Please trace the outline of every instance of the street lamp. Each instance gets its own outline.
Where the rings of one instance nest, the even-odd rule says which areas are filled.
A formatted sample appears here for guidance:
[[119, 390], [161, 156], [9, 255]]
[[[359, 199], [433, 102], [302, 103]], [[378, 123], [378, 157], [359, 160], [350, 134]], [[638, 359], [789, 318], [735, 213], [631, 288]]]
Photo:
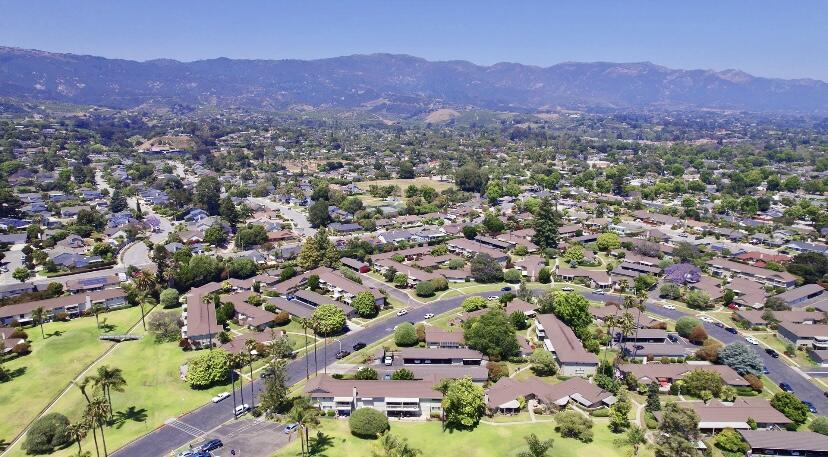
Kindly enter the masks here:
[[255, 408], [254, 385], [254, 380], [253, 375], [252, 364], [254, 356], [258, 355], [258, 352], [254, 349], [249, 351], [250, 356], [249, 361], [250, 378], [251, 378], [250, 384], [251, 392], [251, 409]]

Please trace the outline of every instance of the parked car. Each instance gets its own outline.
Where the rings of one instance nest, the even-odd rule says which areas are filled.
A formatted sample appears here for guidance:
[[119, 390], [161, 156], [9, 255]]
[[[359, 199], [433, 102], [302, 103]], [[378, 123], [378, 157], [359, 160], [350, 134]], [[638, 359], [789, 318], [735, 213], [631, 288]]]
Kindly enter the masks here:
[[714, 323], [715, 321], [711, 317], [707, 316], [702, 316], [698, 319], [700, 320], [707, 323]]
[[572, 287], [566, 286], [567, 287], [562, 287], [561, 290], [563, 291], [570, 292], [568, 291], [573, 291], [574, 289]]
[[747, 342], [753, 345], [759, 345], [759, 341], [754, 338], [755, 337], [749, 336], [745, 338]]
[[675, 310], [676, 308], [676, 306], [671, 304], [665, 304], [664, 303], [663, 308], [670, 310]]
[[350, 353], [350, 351], [345, 350], [341, 350], [336, 353], [336, 359], [341, 359], [347, 357]]
[[808, 408], [809, 412], [814, 413], [812, 414], [817, 414], [817, 410], [812, 402], [806, 400], [802, 400], [802, 403], [806, 405]]
[[785, 392], [793, 392], [793, 389], [790, 384], [789, 384], [785, 382], [780, 382], [779, 385], [780, 389], [784, 391]]
[[179, 452], [177, 455], [177, 457], [191, 457], [195, 456], [195, 452], [192, 450], [184, 450], [186, 451]]
[[434, 317], [434, 314], [432, 313], [428, 313], [424, 315], [424, 319], [430, 319]]
[[244, 414], [250, 410], [250, 406], [247, 404], [243, 404], [237, 406], [234, 411], [235, 416], [240, 416]]
[[355, 351], [361, 350], [367, 346], [366, 343], [362, 342], [358, 342], [352, 346], [352, 349]]
[[766, 366], [762, 368], [764, 369], [762, 370], [763, 374], [768, 374], [770, 373], [767, 367]]
[[259, 375], [260, 379], [266, 379], [273, 376], [274, 375], [274, 371], [270, 366], [266, 367], [261, 371]]
[[200, 446], [199, 449], [201, 451], [208, 452], [219, 448], [223, 446], [223, 444], [221, 440], [217, 439], [211, 439], [205, 443]]
[[672, 333], [667, 335], [668, 339], [672, 342], [678, 342], [678, 337], [676, 334], [672, 334]]
[[767, 354], [774, 358], [779, 358], [779, 353], [773, 349], [769, 348], [766, 348], [765, 351]]
[[499, 297], [495, 295], [491, 295], [486, 298], [489, 300], [498, 300], [499, 298]]
[[502, 286], [501, 291], [508, 292], [512, 290], [512, 288], [508, 286], [504, 287], [503, 288]]
[[407, 314], [408, 312], [408, 310], [404, 308], [399, 310], [398, 309], [397, 314], [396, 312], [397, 316], [402, 316]]
[[714, 325], [720, 328], [724, 328], [726, 326], [722, 323], [717, 321], [718, 322], [714, 322]]
[[738, 330], [733, 327], [726, 327], [725, 330], [730, 333], [733, 334], [738, 334]]
[[290, 423], [285, 426], [284, 431], [285, 434], [289, 434], [298, 429], [299, 425], [298, 423]]
[[599, 295], [605, 295], [606, 293], [607, 292], [603, 289], [597, 289], [593, 290], [593, 293]]
[[735, 311], [739, 310], [739, 307], [736, 305], [732, 303], [726, 306], [727, 308]]
[[227, 392], [221, 392], [212, 398], [212, 403], [217, 403], [231, 396], [231, 394]]

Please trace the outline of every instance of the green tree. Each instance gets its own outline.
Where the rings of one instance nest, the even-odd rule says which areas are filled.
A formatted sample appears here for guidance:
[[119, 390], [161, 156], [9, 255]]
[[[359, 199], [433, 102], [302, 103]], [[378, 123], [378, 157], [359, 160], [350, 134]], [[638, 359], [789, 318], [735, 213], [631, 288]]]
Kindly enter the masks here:
[[282, 359], [275, 359], [270, 361], [268, 365], [271, 375], [265, 378], [264, 382], [264, 386], [260, 394], [259, 406], [263, 411], [275, 414], [283, 412], [289, 404], [289, 395], [287, 383], [286, 362]]
[[398, 175], [400, 179], [411, 179], [415, 178], [415, 173], [413, 164], [408, 160], [400, 162], [399, 167]]
[[362, 407], [353, 411], [349, 417], [349, 426], [352, 434], [359, 437], [374, 438], [390, 429], [387, 417], [381, 412], [373, 408], [367, 407]]
[[472, 312], [480, 309], [487, 308], [488, 302], [484, 297], [476, 296], [470, 296], [463, 300], [461, 306], [465, 312]]
[[405, 322], [396, 327], [394, 333], [395, 345], [403, 347], [409, 347], [418, 344], [419, 340], [417, 336], [415, 327], [411, 323]]
[[503, 280], [503, 271], [500, 265], [492, 257], [485, 253], [479, 253], [473, 257], [470, 263], [470, 272], [472, 277], [476, 282], [483, 283], [491, 283], [498, 282]]
[[605, 232], [598, 236], [596, 243], [597, 249], [604, 251], [609, 251], [615, 249], [619, 249], [621, 245], [620, 237], [616, 234], [612, 232]]
[[650, 412], [659, 411], [661, 410], [661, 403], [659, 393], [659, 384], [655, 382], [651, 382], [648, 386], [647, 393], [646, 410]]
[[702, 392], [706, 391], [711, 393], [715, 397], [719, 397], [721, 391], [725, 384], [720, 375], [715, 371], [700, 369], [695, 369], [684, 376], [685, 385], [689, 394], [701, 397]]
[[812, 431], [824, 435], [828, 435], [828, 418], [821, 416], [817, 416], [808, 424], [808, 428]]
[[531, 365], [531, 369], [533, 373], [539, 376], [554, 376], [557, 372], [558, 368], [553, 355], [550, 351], [544, 348], [536, 348], [530, 356], [529, 361]]
[[361, 317], [372, 317], [376, 315], [378, 310], [374, 297], [369, 291], [360, 291], [352, 301], [351, 305]]
[[761, 375], [764, 365], [762, 361], [756, 352], [743, 343], [736, 342], [720, 348], [718, 352], [718, 358], [719, 362], [730, 367], [743, 376], [750, 373], [759, 376]]
[[12, 276], [15, 279], [21, 282], [24, 282], [29, 278], [30, 274], [30, 270], [24, 267], [18, 267], [13, 271]]
[[528, 450], [519, 452], [516, 457], [549, 457], [549, 452], [552, 448], [554, 443], [554, 439], [540, 440], [533, 432], [529, 435], [524, 437], [527, 444]]
[[226, 381], [228, 371], [230, 367], [230, 358], [229, 353], [221, 349], [217, 349], [202, 354], [189, 361], [186, 379], [189, 386], [194, 389], [204, 389], [209, 387]]
[[806, 422], [809, 409], [795, 394], [788, 392], [782, 392], [774, 395], [770, 402], [771, 406], [783, 414], [795, 424], [798, 426]]
[[221, 246], [226, 243], [228, 238], [226, 233], [220, 223], [215, 223], [205, 231], [204, 238], [204, 242], [213, 246]]
[[228, 195], [221, 199], [219, 203], [219, 214], [231, 227], [235, 227], [239, 220], [239, 215], [236, 207], [232, 200], [232, 198]]
[[346, 318], [342, 310], [332, 304], [324, 304], [317, 307], [311, 316], [312, 326], [317, 333], [326, 337], [336, 333], [342, 329], [346, 322]]
[[531, 241], [542, 249], [557, 249], [558, 243], [558, 230], [560, 226], [560, 216], [556, 208], [551, 199], [547, 197], [542, 199], [534, 222], [535, 233]]
[[180, 296], [177, 290], [173, 288], [168, 288], [163, 290], [160, 294], [159, 299], [159, 303], [165, 308], [172, 308], [177, 307], [181, 304], [179, 302]]
[[70, 422], [67, 417], [59, 413], [50, 413], [41, 417], [34, 422], [27, 433], [22, 446], [28, 455], [49, 454], [62, 447], [70, 443], [72, 438], [69, 433]]
[[251, 278], [257, 274], [257, 265], [252, 259], [244, 257], [238, 257], [229, 262], [228, 269], [228, 273], [231, 278], [244, 279]]
[[372, 368], [366, 366], [358, 369], [354, 375], [354, 379], [359, 380], [378, 380], [378, 374], [376, 370]]
[[645, 431], [635, 424], [632, 424], [625, 435], [623, 439], [616, 440], [615, 444], [619, 447], [630, 446], [633, 448], [633, 457], [637, 457], [641, 446], [647, 443]]
[[415, 290], [418, 297], [429, 297], [434, 296], [435, 292], [435, 288], [431, 281], [420, 281], [417, 285]]
[[124, 392], [127, 382], [123, 377], [123, 371], [119, 368], [114, 368], [105, 365], [98, 367], [95, 377], [94, 378], [94, 385], [101, 391], [107, 402], [109, 409], [109, 417], [112, 418], [113, 412], [111, 396], [111, 392], [114, 390], [117, 392]]
[[372, 457], [417, 457], [423, 454], [421, 450], [411, 447], [406, 438], [399, 438], [393, 435], [389, 432], [385, 432], [380, 435], [374, 446], [372, 453]]
[[33, 310], [31, 316], [32, 321], [34, 325], [38, 325], [40, 327], [43, 339], [45, 339], [45, 335], [43, 325], [47, 318], [47, 313], [43, 307], [38, 307]]
[[563, 256], [562, 260], [569, 264], [574, 263], [581, 263], [584, 259], [584, 250], [582, 245], [578, 244], [574, 244], [567, 247], [566, 251]]
[[579, 294], [574, 292], [552, 292], [543, 299], [548, 300], [550, 296], [553, 304], [552, 309], [553, 313], [563, 322], [571, 328], [578, 338], [583, 341], [590, 338], [589, 327], [592, 322], [592, 316], [589, 311], [589, 302], [586, 298]]
[[562, 437], [574, 438], [585, 443], [591, 442], [593, 438], [593, 423], [591, 419], [582, 415], [582, 414], [573, 410], [567, 410], [555, 414], [555, 421], [557, 425], [557, 429]]
[[538, 273], [538, 282], [542, 283], [543, 284], [549, 284], [551, 281], [551, 270], [547, 267], [542, 267]]
[[196, 185], [194, 199], [195, 203], [205, 210], [209, 215], [219, 215], [219, 203], [221, 191], [221, 184], [217, 178], [213, 176], [203, 176]]
[[631, 404], [625, 388], [622, 388], [617, 395], [617, 401], [610, 407], [609, 426], [610, 430], [614, 433], [620, 433], [629, 428], [630, 426], [629, 414], [631, 410]]
[[496, 234], [501, 232], [505, 229], [505, 225], [498, 215], [492, 212], [487, 212], [483, 220], [482, 224], [485, 228], [488, 233]]
[[725, 428], [716, 435], [716, 444], [722, 449], [728, 452], [742, 454], [748, 450], [749, 446], [744, 441], [738, 432], [731, 428]]
[[473, 383], [469, 377], [444, 381], [438, 388], [443, 394], [442, 407], [444, 415], [444, 423], [446, 428], [453, 430], [471, 429], [475, 427], [484, 413], [486, 408], [483, 388]]
[[308, 210], [308, 220], [312, 227], [326, 227], [331, 221], [328, 202], [324, 200], [319, 200], [311, 205]]
[[517, 354], [520, 348], [515, 335], [515, 330], [508, 316], [501, 309], [493, 309], [480, 316], [467, 320], [463, 325], [466, 344], [471, 347], [496, 360], [504, 360]]
[[683, 316], [676, 321], [675, 327], [678, 334], [683, 337], [687, 338], [690, 334], [693, 329], [701, 325], [700, 321], [692, 317], [687, 316]]
[[410, 370], [405, 368], [401, 368], [394, 371], [391, 376], [391, 380], [414, 380], [414, 373]]
[[477, 229], [475, 226], [471, 225], [465, 225], [462, 230], [463, 235], [467, 239], [472, 239], [476, 238], [478, 234]]
[[120, 190], [121, 189], [116, 189], [112, 194], [110, 200], [110, 208], [109, 208], [112, 213], [119, 213], [126, 210], [128, 207], [127, 199]]
[[659, 425], [659, 432], [656, 437], [656, 457], [699, 457], [701, 453], [696, 446], [700, 438], [700, 433], [698, 429], [699, 418], [695, 411], [682, 407], [675, 403], [671, 402], [666, 404], [663, 410], [662, 419]]
[[697, 309], [707, 309], [712, 308], [713, 304], [709, 296], [705, 292], [696, 290], [692, 290], [686, 294], [684, 300], [687, 305], [692, 308]]

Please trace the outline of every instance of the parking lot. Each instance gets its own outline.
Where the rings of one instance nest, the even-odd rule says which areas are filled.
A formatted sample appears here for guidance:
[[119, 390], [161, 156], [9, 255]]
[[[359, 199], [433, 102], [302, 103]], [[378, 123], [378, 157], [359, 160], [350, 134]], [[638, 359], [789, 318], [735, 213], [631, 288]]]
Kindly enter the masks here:
[[199, 440], [192, 443], [195, 448], [210, 439], [220, 439], [224, 446], [211, 452], [214, 457], [233, 457], [232, 451], [235, 451], [235, 457], [266, 457], [270, 456], [287, 444], [288, 436], [283, 433], [284, 426], [270, 421], [255, 419], [241, 419], [221, 426], [204, 437], [205, 439]]

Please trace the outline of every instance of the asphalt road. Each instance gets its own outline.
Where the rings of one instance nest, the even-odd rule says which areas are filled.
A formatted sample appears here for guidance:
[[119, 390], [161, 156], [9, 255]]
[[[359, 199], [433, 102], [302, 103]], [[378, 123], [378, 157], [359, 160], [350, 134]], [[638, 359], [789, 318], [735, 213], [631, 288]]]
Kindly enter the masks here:
[[277, 203], [267, 198], [255, 197], [251, 197], [250, 201], [267, 207], [271, 209], [279, 211], [282, 215], [291, 220], [294, 230], [303, 237], [315, 235], [316, 229], [312, 228], [305, 214], [291, 207]]
[[[771, 357], [763, 350], [746, 342], [742, 334], [734, 335], [713, 324], [702, 322], [708, 335], [727, 345], [737, 343], [742, 343], [754, 349], [765, 365], [769, 372], [766, 376], [778, 385], [781, 381], [791, 385], [796, 396], [803, 400], [812, 402], [817, 410], [823, 413], [828, 413], [828, 400], [822, 390], [810, 382], [798, 371], [781, 360]], [[690, 314], [677, 310], [666, 309], [653, 302], [648, 302], [646, 305], [649, 312], [674, 320]]]
[[[190, 413], [178, 418], [176, 422], [165, 425], [111, 454], [115, 457], [156, 457], [163, 456], [197, 438], [209, 438], [210, 431], [233, 419], [233, 399], [227, 399], [217, 404], [209, 403]], [[390, 317], [374, 325], [339, 338], [343, 349], [350, 350], [355, 343], [363, 342], [369, 345], [382, 339], [390, 334], [395, 326], [408, 321], [414, 322], [423, 321], [426, 313], [441, 314], [459, 306], [468, 295], [436, 301], [409, 310], [407, 315]], [[326, 366], [336, 361], [335, 354], [339, 349], [339, 341], [329, 340], [326, 350], [321, 348], [316, 352], [319, 372]], [[293, 385], [306, 377], [306, 357], [300, 357], [287, 366], [288, 385]], [[257, 378], [253, 383], [253, 390], [257, 396], [262, 384]], [[245, 402], [250, 404], [250, 384], [245, 384]], [[308, 357], [311, 375], [314, 371], [314, 356], [311, 352]], [[208, 432], [207, 436], [192, 433], [193, 429]], [[488, 292], [474, 295], [498, 295], [502, 292]]]

